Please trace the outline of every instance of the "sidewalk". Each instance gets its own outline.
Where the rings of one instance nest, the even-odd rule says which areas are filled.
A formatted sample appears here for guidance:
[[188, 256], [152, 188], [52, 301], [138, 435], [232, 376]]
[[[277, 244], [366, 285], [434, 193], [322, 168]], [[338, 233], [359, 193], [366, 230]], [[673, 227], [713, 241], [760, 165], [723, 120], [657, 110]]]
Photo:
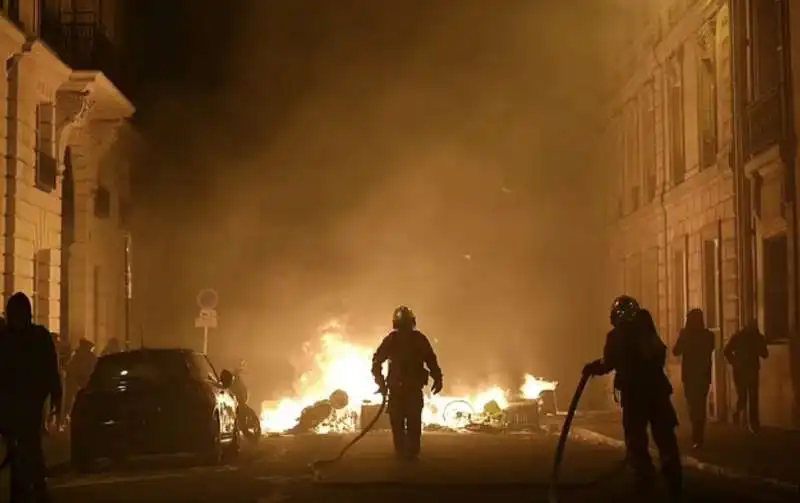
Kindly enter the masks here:
[[[682, 454], [686, 457], [687, 464], [709, 468], [716, 471], [723, 471], [761, 479], [777, 481], [790, 484], [800, 484], [800, 431], [763, 428], [759, 435], [753, 436], [731, 425], [710, 423], [707, 428], [705, 447], [696, 450], [691, 448], [690, 427], [682, 424], [679, 428], [679, 438]], [[619, 414], [611, 414], [606, 416], [582, 419], [576, 418], [575, 427], [578, 431], [582, 429], [595, 433], [598, 440], [605, 436], [612, 444], [623, 440], [621, 421]]]

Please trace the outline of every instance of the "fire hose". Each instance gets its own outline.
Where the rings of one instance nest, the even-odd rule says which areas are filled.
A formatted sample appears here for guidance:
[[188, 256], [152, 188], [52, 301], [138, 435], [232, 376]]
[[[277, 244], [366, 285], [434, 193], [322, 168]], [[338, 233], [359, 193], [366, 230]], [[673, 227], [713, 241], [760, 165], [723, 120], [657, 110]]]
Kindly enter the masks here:
[[590, 377], [590, 374], [583, 374], [574, 394], [562, 427], [561, 432], [555, 453], [555, 456], [550, 479], [548, 499], [549, 503], [558, 503], [558, 493], [559, 489], [572, 488], [585, 488], [601, 484], [609, 480], [625, 469], [627, 462], [627, 458], [622, 460], [614, 469], [595, 479], [583, 482], [574, 482], [566, 484], [560, 483], [560, 471], [566, 445], [572, 423], [580, 400]]
[[[549, 503], [558, 503], [558, 489], [576, 489], [592, 487], [606, 482], [624, 470], [627, 465], [627, 458], [624, 459], [610, 471], [594, 479], [580, 482], [560, 483], [560, 471], [570, 430], [577, 408], [590, 376], [584, 373], [574, 394], [564, 421], [556, 450], [549, 486]], [[340, 462], [348, 451], [371, 431], [380, 419], [385, 410], [388, 399], [388, 393], [382, 393], [382, 401], [376, 414], [361, 432], [345, 445], [335, 457], [328, 459], [316, 460], [309, 465], [314, 480], [318, 480], [322, 469]]]
[[386, 408], [388, 400], [388, 393], [382, 390], [382, 401], [377, 412], [370, 422], [350, 441], [345, 445], [335, 457], [328, 459], [317, 460], [311, 463], [309, 467], [312, 472], [314, 480], [319, 479], [320, 475], [320, 470], [335, 464], [341, 461], [349, 450], [351, 448], [362, 439], [371, 431], [380, 419]]

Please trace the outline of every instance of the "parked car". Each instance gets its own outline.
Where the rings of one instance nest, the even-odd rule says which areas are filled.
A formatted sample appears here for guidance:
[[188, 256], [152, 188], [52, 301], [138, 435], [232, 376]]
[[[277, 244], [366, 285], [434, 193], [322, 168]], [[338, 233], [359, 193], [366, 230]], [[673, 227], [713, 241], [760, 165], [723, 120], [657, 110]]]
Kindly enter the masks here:
[[210, 463], [220, 463], [236, 457], [240, 448], [236, 414], [237, 402], [229, 390], [233, 377], [227, 370], [218, 375], [206, 356], [187, 349], [140, 349], [100, 357], [87, 386], [78, 393], [72, 411], [71, 428], [71, 460], [77, 471], [87, 471], [100, 459], [118, 460], [133, 456], [191, 453]]

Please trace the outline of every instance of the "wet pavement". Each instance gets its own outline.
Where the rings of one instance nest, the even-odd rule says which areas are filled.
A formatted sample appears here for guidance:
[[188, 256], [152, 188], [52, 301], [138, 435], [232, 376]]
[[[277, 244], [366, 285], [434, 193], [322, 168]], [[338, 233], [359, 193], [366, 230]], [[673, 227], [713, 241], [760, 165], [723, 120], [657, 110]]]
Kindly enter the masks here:
[[[548, 501], [548, 483], [556, 437], [543, 434], [426, 433], [423, 440], [423, 457], [416, 463], [397, 462], [391, 454], [390, 437], [383, 431], [369, 435], [351, 450], [342, 462], [325, 470], [316, 480], [307, 467], [311, 460], [333, 456], [350, 437], [337, 435], [264, 438], [257, 446], [246, 448], [234, 466], [192, 467], [190, 459], [148, 460], [87, 475], [63, 474], [50, 479], [55, 501], [66, 503], [159, 501], [202, 502], [220, 501], [250, 503], [262, 502], [405, 501], [440, 502], [462, 499], [501, 498], [506, 501]], [[562, 478], [566, 484], [582, 484], [603, 477], [602, 483], [579, 488], [566, 488], [561, 492], [559, 502], [631, 501], [629, 475], [626, 469], [609, 478], [608, 474], [620, 465], [624, 453], [617, 448], [575, 440], [568, 446]], [[797, 501], [797, 494], [690, 470], [687, 479], [688, 501], [724, 500], [730, 502]]]

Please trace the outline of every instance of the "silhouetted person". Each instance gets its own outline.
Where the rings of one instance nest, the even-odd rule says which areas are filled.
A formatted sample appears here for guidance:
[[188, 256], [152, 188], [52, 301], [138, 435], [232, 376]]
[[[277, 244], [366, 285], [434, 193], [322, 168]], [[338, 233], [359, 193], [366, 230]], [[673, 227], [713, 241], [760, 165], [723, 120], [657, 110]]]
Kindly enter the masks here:
[[77, 348], [73, 354], [67, 366], [65, 379], [67, 400], [66, 405], [68, 414], [70, 414], [76, 396], [78, 391], [86, 387], [88, 383], [97, 361], [97, 357], [94, 352], [95, 348], [94, 343], [85, 338], [81, 338]]
[[620, 394], [623, 426], [628, 458], [634, 472], [638, 497], [643, 501], [650, 496], [653, 489], [655, 470], [648, 449], [648, 424], [659, 451], [662, 471], [672, 498], [679, 500], [682, 494], [682, 470], [676, 432], [677, 416], [671, 402], [672, 387], [664, 371], [668, 349], [658, 335], [655, 324], [649, 312], [640, 308], [636, 300], [628, 296], [621, 296], [614, 300], [611, 311], [611, 321], [613, 328], [606, 337], [603, 358], [589, 363], [584, 368], [584, 374], [599, 376], [615, 370], [614, 387]]
[[[408, 307], [402, 306], [395, 309], [393, 316], [393, 331], [384, 338], [373, 357], [372, 366], [372, 373], [382, 393], [388, 392], [388, 408], [395, 452], [398, 457], [414, 460], [419, 456], [421, 444], [422, 422], [422, 413], [424, 405], [423, 389], [428, 383], [429, 377], [433, 379], [432, 392], [437, 395], [443, 388], [443, 377], [437, 358], [428, 338], [421, 332], [416, 329], [416, 317]], [[381, 365], [388, 360], [389, 364], [388, 377], [384, 378]]]
[[702, 311], [698, 309], [693, 309], [688, 312], [685, 326], [681, 331], [673, 350], [673, 354], [682, 358], [681, 373], [685, 396], [692, 426], [692, 435], [694, 447], [698, 448], [703, 445], [706, 421], [707, 399], [712, 379], [712, 359], [715, 347], [714, 334], [706, 328]]
[[102, 356], [113, 354], [121, 352], [122, 348], [119, 340], [115, 337], [111, 337], [107, 342], [105, 347], [101, 355]]
[[245, 375], [247, 372], [247, 360], [241, 359], [232, 374], [233, 378], [233, 383], [230, 391], [232, 392], [240, 406], [246, 406], [249, 400], [249, 391], [245, 379]]
[[737, 404], [733, 419], [737, 424], [741, 424], [745, 416], [749, 421], [749, 429], [756, 434], [760, 428], [759, 403], [759, 382], [760, 360], [769, 356], [765, 337], [760, 332], [756, 321], [751, 321], [741, 330], [733, 335], [725, 347], [724, 353], [726, 358], [733, 368], [734, 383], [737, 391]]
[[[46, 328], [32, 323], [32, 309], [30, 301], [25, 294], [18, 292], [10, 297], [6, 306], [6, 326], [0, 333], [0, 402], [4, 404], [0, 409], [0, 427], [7, 432], [17, 447], [11, 466], [12, 480], [11, 485], [12, 501], [50, 501], [46, 483], [45, 463], [42, 447], [42, 435], [51, 421], [57, 425], [61, 414], [62, 388], [58, 365], [58, 358], [51, 334]], [[50, 407], [48, 417], [44, 418], [44, 410], [49, 397]]]

